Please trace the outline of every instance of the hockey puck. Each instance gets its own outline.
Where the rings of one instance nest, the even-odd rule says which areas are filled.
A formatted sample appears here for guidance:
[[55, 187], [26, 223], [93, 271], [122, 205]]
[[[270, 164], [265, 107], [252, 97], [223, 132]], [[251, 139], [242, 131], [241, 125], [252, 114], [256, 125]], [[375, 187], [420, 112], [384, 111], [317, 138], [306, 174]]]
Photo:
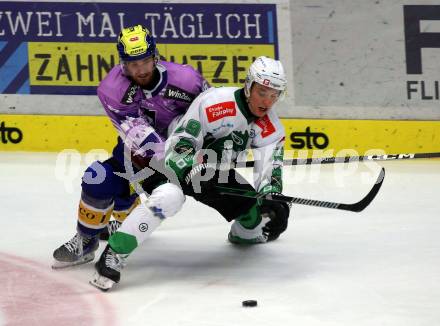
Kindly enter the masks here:
[[242, 302], [242, 306], [245, 307], [256, 307], [257, 305], [257, 301], [255, 300], [246, 300]]

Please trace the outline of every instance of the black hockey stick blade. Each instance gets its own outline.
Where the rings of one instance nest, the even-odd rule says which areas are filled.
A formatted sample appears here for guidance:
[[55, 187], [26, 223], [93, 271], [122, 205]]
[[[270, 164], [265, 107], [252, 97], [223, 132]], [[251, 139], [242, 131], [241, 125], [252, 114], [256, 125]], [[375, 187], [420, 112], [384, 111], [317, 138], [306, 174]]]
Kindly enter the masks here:
[[[290, 204], [297, 204], [320, 207], [336, 209], [349, 211], [356, 212], [360, 212], [366, 208], [373, 200], [379, 191], [383, 183], [385, 175], [385, 170], [386, 169], [382, 168], [378, 177], [375, 183], [372, 188], [366, 196], [358, 202], [352, 204], [348, 204], [332, 202], [309, 199], [272, 194], [262, 198], [268, 200], [281, 201], [286, 202]], [[219, 192], [223, 195], [228, 195], [248, 197], [255, 197], [249, 195], [236, 193], [226, 192]]]
[[360, 212], [366, 208], [373, 200], [379, 191], [383, 183], [385, 175], [385, 170], [386, 169], [382, 168], [378, 177], [375, 183], [372, 188], [366, 196], [358, 202], [350, 204], [332, 202], [315, 200], [283, 196], [276, 196], [275, 194], [273, 199], [277, 200], [276, 197], [281, 197], [277, 199], [282, 201], [282, 197], [287, 197], [284, 199], [290, 202], [290, 203], [329, 208], [344, 210], [355, 212]]

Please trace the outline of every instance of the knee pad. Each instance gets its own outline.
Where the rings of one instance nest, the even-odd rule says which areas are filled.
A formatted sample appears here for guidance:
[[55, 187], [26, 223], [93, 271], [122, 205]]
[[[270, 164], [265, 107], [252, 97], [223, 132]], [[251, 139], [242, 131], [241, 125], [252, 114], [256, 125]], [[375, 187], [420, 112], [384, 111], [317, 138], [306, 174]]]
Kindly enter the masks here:
[[287, 228], [288, 224], [288, 220], [290, 212], [290, 208], [288, 204], [283, 202], [266, 201], [261, 207], [260, 209], [262, 216], [267, 216], [271, 220], [267, 222], [263, 229], [263, 230], [267, 235], [269, 241], [277, 239]]
[[148, 199], [147, 205], [154, 213], [162, 218], [170, 217], [174, 215], [180, 210], [182, 206], [185, 201], [185, 196], [181, 188], [174, 184], [170, 183], [166, 183], [161, 185], [154, 189], [152, 193]]

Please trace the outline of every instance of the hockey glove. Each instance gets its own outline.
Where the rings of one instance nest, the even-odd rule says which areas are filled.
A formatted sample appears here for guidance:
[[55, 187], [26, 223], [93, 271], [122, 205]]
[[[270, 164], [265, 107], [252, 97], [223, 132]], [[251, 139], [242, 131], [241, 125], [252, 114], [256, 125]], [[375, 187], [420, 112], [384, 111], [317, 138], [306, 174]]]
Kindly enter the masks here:
[[271, 195], [281, 195], [281, 191], [280, 187], [271, 185], [272, 184], [269, 184], [265, 186], [258, 192], [257, 197], [258, 200], [260, 204], [264, 202], [264, 199], [271, 199]]
[[195, 151], [192, 144], [190, 140], [183, 138], [166, 154], [165, 163], [166, 167], [174, 173], [181, 184], [183, 187], [185, 182], [185, 177], [190, 171], [194, 161], [194, 156]]
[[266, 216], [270, 218], [270, 219], [263, 228], [263, 232], [267, 237], [268, 241], [272, 241], [276, 239], [287, 229], [290, 210], [288, 203], [271, 201], [272, 202], [266, 202], [261, 208], [261, 214]]
[[120, 135], [124, 142], [125, 147], [127, 148], [131, 156], [124, 159], [130, 159], [137, 169], [141, 169], [144, 167], [149, 165], [150, 160], [153, 156], [157, 158], [162, 158], [164, 153], [164, 140], [144, 119], [140, 118], [127, 117], [122, 123], [121, 126]]

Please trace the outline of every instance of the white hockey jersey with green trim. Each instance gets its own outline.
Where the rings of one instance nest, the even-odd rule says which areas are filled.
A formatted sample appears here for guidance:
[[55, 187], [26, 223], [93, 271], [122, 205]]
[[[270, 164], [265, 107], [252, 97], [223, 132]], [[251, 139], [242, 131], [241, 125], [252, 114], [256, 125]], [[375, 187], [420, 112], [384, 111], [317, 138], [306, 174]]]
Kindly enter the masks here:
[[[272, 108], [264, 118], [257, 118], [251, 114], [242, 88], [230, 87], [222, 87], [220, 88], [211, 88], [201, 94], [195, 99], [186, 113], [181, 119], [167, 141], [166, 146], [166, 165], [174, 171], [180, 179], [197, 163], [195, 153], [202, 149], [210, 149], [214, 151], [216, 156], [215, 161], [219, 163], [227, 163], [236, 162], [248, 149], [252, 149], [255, 161], [254, 172], [254, 186], [257, 192], [268, 186], [270, 191], [282, 192], [282, 174], [283, 150], [285, 135], [284, 129], [279, 119]], [[208, 151], [208, 162], [213, 163], [212, 152]]]

